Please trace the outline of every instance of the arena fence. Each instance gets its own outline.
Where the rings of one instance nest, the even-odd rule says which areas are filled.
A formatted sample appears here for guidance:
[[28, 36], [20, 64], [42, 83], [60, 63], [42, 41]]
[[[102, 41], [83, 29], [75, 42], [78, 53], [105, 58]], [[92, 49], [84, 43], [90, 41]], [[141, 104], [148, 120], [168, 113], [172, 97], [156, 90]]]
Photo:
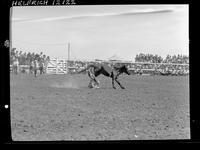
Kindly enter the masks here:
[[[156, 70], [155, 68], [162, 66], [166, 68], [171, 67], [187, 67], [187, 74], [189, 74], [189, 64], [185, 64], [167, 63], [158, 63], [140, 62], [127, 62], [117, 61], [113, 62], [105, 61], [100, 63], [125, 64], [129, 66], [129, 69], [133, 74], [138, 71], [138, 67], [139, 67], [142, 74], [154, 74]], [[84, 62], [84, 66], [82, 66], [76, 65], [81, 61], [71, 61], [69, 62], [73, 62], [71, 66], [67, 59], [62, 59], [54, 58], [56, 59], [51, 59], [45, 69], [47, 69], [44, 71], [48, 74], [61, 74], [74, 73], [81, 69], [83, 69], [85, 65], [87, 65], [88, 62]], [[29, 72], [29, 66], [27, 65], [20, 65], [19, 67], [19, 71]], [[14, 70], [13, 69], [12, 65], [10, 65], [10, 71]], [[149, 67], [150, 66], [152, 67]]]

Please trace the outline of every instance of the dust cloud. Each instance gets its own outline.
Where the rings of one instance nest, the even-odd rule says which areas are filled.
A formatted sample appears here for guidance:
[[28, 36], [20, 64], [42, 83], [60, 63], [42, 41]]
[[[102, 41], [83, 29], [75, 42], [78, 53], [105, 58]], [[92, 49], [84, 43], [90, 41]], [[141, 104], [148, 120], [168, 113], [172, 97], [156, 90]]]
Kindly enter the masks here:
[[71, 77], [67, 79], [66, 79], [61, 82], [62, 81], [55, 81], [52, 83], [51, 83], [50, 87], [59, 88], [67, 88], [78, 89], [86, 85], [79, 84], [81, 83], [79, 81], [74, 79]]

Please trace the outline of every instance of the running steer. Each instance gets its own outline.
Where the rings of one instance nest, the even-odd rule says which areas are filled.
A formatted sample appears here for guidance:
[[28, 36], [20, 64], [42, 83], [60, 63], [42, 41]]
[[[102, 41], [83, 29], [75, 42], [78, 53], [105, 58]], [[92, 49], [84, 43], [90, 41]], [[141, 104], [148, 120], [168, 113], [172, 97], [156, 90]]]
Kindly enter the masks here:
[[[115, 90], [116, 88], [114, 84], [114, 81], [116, 81], [121, 88], [124, 89], [125, 89], [118, 80], [118, 76], [123, 73], [125, 73], [129, 75], [130, 75], [130, 72], [129, 72], [127, 67], [124, 65], [120, 67], [113, 67], [113, 68], [105, 64], [100, 65], [96, 65], [92, 64], [90, 65], [84, 69], [78, 72], [79, 73], [80, 73], [87, 70], [88, 72], [88, 74], [91, 80], [92, 80], [98, 84], [99, 84], [95, 77], [100, 76], [98, 75], [103, 74], [105, 76], [112, 78], [112, 85]], [[92, 71], [93, 70], [92, 72], [90, 71], [91, 69], [89, 68], [93, 68]]]

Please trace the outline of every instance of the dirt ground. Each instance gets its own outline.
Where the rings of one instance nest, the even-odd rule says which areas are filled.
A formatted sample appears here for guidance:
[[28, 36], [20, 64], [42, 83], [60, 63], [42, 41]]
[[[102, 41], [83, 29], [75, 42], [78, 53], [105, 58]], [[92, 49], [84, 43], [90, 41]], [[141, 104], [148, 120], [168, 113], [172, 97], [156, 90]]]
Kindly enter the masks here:
[[72, 140], [141, 140], [178, 139], [190, 139], [190, 124], [189, 101], [189, 77], [165, 76], [132, 76], [123, 75], [119, 77], [119, 80], [126, 89], [122, 89], [116, 84], [117, 89], [112, 89], [111, 79], [103, 76], [98, 77], [100, 84], [100, 89], [89, 89], [87, 86], [89, 82], [89, 78], [85, 75], [41, 75], [36, 78], [30, 75], [22, 74], [15, 75], [11, 74], [10, 79], [11, 122], [12, 134], [13, 141], [27, 141]]

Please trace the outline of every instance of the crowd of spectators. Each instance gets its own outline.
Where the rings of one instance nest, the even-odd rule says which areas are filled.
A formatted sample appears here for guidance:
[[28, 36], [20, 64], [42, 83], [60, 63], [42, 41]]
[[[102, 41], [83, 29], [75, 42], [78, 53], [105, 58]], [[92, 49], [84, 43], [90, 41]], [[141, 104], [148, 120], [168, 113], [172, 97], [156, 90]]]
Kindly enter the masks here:
[[135, 62], [143, 62], [156, 63], [160, 63], [164, 60], [163, 59], [162, 57], [157, 55], [147, 54], [139, 53], [141, 54], [137, 54], [135, 58]]
[[170, 63], [185, 64], [189, 64], [189, 57], [185, 55], [176, 55], [170, 56], [172, 55], [167, 55], [166, 58], [162, 58], [162, 57], [157, 55], [147, 54], [139, 53], [141, 54], [137, 54], [135, 58], [135, 62], [141, 62], [156, 63]]
[[30, 65], [32, 61], [37, 60], [38, 62], [42, 62], [46, 64], [49, 60], [50, 62], [50, 57], [45, 55], [44, 53], [43, 55], [43, 52], [38, 53], [40, 54], [36, 53], [24, 52], [16, 50], [16, 48], [12, 48], [10, 52], [10, 63], [12, 66], [15, 60], [16, 62], [16, 59], [19, 63], [19, 65]]
[[172, 55], [167, 55], [167, 56], [163, 61], [163, 63], [170, 63], [185, 64], [189, 64], [189, 57], [185, 55], [179, 55], [175, 56], [177, 55], [170, 56]]
[[139, 74], [152, 74], [156, 75], [154, 74], [171, 75], [188, 75], [189, 73], [189, 65], [187, 64], [174, 64], [176, 63], [168, 64], [159, 63], [155, 64], [148, 64], [132, 63], [134, 64], [129, 64], [128, 66], [130, 69], [131, 67], [133, 71], [134, 69], [134, 73]]

